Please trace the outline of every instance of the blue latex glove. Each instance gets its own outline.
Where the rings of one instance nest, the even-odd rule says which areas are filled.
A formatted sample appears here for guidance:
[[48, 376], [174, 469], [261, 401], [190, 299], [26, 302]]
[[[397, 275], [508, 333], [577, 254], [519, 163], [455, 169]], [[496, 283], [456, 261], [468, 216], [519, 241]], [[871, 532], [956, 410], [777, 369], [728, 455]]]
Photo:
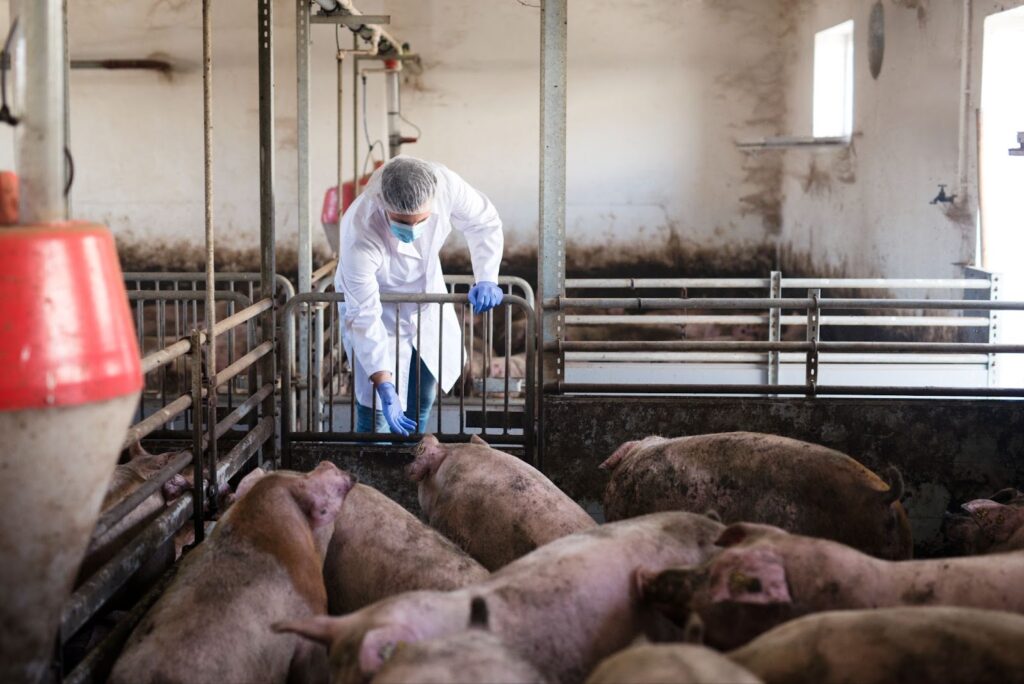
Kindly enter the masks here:
[[475, 313], [480, 314], [492, 309], [503, 301], [503, 292], [495, 283], [486, 281], [480, 281], [469, 291], [468, 298]]
[[395, 386], [390, 382], [383, 382], [376, 387], [382, 402], [382, 412], [392, 432], [403, 436], [407, 436], [416, 429], [416, 423], [409, 419], [403, 412]]

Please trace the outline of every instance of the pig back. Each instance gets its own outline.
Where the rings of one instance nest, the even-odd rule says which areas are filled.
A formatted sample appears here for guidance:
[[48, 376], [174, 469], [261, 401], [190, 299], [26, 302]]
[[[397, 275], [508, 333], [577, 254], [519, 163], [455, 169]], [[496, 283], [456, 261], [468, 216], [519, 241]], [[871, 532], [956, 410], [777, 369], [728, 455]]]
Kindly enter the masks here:
[[885, 684], [896, 681], [912, 681], [918, 684], [958, 682], [1024, 683], [1024, 616], [996, 611], [942, 607], [916, 607], [818, 613], [782, 625], [768, 632], [742, 648], [728, 654], [729, 658], [759, 676], [768, 684], [837, 684], [851, 682], [862, 684]]
[[586, 684], [702, 684], [708, 682], [739, 684], [761, 684], [761, 679], [715, 651], [701, 646], [686, 644], [645, 644], [626, 649], [603, 661], [587, 679]]
[[606, 518], [616, 520], [664, 510], [716, 511], [726, 523], [745, 521], [774, 525], [795, 533], [832, 539], [882, 558], [901, 559], [910, 557], [912, 549], [909, 526], [904, 509], [897, 499], [902, 492], [891, 489], [882, 479], [849, 456], [825, 447], [774, 435], [741, 432], [695, 436], [640, 444], [617, 465], [607, 486], [604, 499]]
[[434, 684], [438, 682], [449, 684], [478, 684], [482, 682], [518, 684], [546, 684], [549, 680], [528, 662], [515, 654], [496, 636], [484, 630], [472, 629], [459, 634], [424, 642], [399, 645], [394, 654], [373, 678], [373, 684]]
[[714, 542], [725, 527], [704, 516], [682, 512], [666, 512], [604, 525], [556, 540], [513, 562], [474, 589], [488, 600], [492, 631], [501, 636], [511, 647], [560, 683], [581, 682], [598, 662], [630, 644], [638, 635], [659, 624], [652, 611], [640, 603], [634, 579], [637, 568], [661, 569], [677, 565], [699, 564], [717, 552]]
[[489, 574], [487, 570], [447, 539], [423, 523], [395, 502], [374, 488], [359, 483], [350, 491], [335, 523], [324, 566], [324, 576], [330, 612], [334, 614], [348, 613], [398, 593], [420, 590], [451, 590], [485, 579]]
[[283, 681], [298, 643], [297, 636], [273, 634], [268, 625], [287, 616], [314, 614], [307, 600], [296, 591], [287, 570], [273, 557], [236, 542], [218, 543], [212, 536], [183, 559], [172, 583], [135, 629], [115, 665], [109, 681], [113, 684], [134, 684], [203, 681]]
[[517, 457], [480, 445], [471, 444], [446, 447], [450, 450], [435, 474], [420, 482], [420, 502], [430, 525], [452, 540], [489, 570], [493, 571], [558, 538], [594, 527], [596, 523], [584, 510], [541, 473]]

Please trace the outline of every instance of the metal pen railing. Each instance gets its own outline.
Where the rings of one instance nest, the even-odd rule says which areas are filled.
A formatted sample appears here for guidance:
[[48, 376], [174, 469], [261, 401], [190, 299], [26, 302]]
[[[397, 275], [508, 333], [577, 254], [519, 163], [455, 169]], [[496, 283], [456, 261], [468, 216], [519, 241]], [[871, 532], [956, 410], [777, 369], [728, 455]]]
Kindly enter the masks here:
[[[431, 425], [417, 425], [417, 435], [431, 431], [444, 441], [465, 441], [471, 436], [467, 428], [479, 428], [479, 432], [498, 443], [523, 447], [530, 459], [534, 456], [534, 400], [535, 338], [533, 301], [507, 293], [500, 307], [481, 316], [485, 330], [492, 330], [496, 311], [504, 315], [506, 328], [511, 328], [516, 312], [525, 330], [525, 396], [518, 412], [518, 402], [512, 402], [511, 355], [505, 357], [504, 396], [498, 401], [488, 397], [489, 391], [482, 392], [479, 398], [479, 411], [475, 410], [476, 399], [467, 397], [465, 391], [447, 401], [439, 383], [435, 401], [436, 421], [430, 420]], [[356, 410], [355, 383], [349, 380], [347, 397], [343, 400], [335, 394], [333, 382], [323, 385], [320, 377], [311, 377], [307, 386], [324, 388], [326, 394], [322, 416], [310, 405], [304, 416], [294, 409], [299, 398], [294, 391], [295, 376], [286, 372], [282, 377], [282, 447], [288, 459], [291, 443], [298, 441], [319, 441], [365, 443], [392, 443], [411, 442], [420, 438], [355, 432]], [[284, 309], [282, 353], [285, 359], [292, 359], [296, 354], [295, 320], [303, 309], [310, 311], [310, 320], [322, 315], [328, 332], [323, 338], [323, 346], [316, 350], [316, 356], [324, 361], [322, 375], [331, 378], [337, 377], [344, 359], [336, 304], [344, 302], [344, 294], [323, 292], [296, 295]], [[458, 306], [460, 317], [472, 341], [476, 316], [467, 308], [468, 300], [466, 294], [386, 294], [381, 296], [382, 305], [396, 307], [396, 324], [402, 324], [401, 307], [416, 305], [416, 348], [420, 350], [424, 308], [431, 305]], [[438, 315], [438, 376], [443, 374], [445, 345], [443, 315]], [[336, 412], [335, 403], [348, 403], [348, 429], [335, 429], [343, 417]], [[458, 428], [450, 430], [444, 419], [445, 409], [456, 411]], [[396, 344], [396, 386], [407, 371], [399, 364], [400, 352]], [[459, 356], [463, 373], [467, 366], [466, 345], [462, 343]], [[467, 415], [480, 415], [480, 422], [476, 426], [468, 424]], [[513, 413], [521, 413], [521, 426], [513, 425]], [[506, 350], [511, 347], [511, 335], [506, 335]], [[506, 282], [503, 287], [518, 287], [520, 283]], [[370, 410], [376, 411], [376, 393]], [[490, 357], [485, 353], [481, 358], [490, 363]], [[314, 354], [314, 345], [310, 345], [309, 354]], [[352, 363], [345, 370], [350, 376]], [[311, 370], [319, 365], [310, 363]], [[422, 363], [415, 372], [421, 373]]]
[[[643, 278], [567, 279], [566, 290], [647, 290], [670, 289], [682, 291], [726, 289], [733, 290], [751, 289], [767, 291], [770, 299], [781, 298], [784, 290], [837, 289], [941, 291], [959, 290], [988, 295], [984, 300], [995, 300], [998, 287], [998, 275], [973, 270], [982, 277], [955, 279], [804, 278], [785, 278], [780, 271], [772, 272], [769, 278]], [[773, 310], [762, 314], [660, 315], [650, 316], [610, 315], [565, 315], [566, 326], [653, 326], [699, 324], [748, 325], [772, 325]], [[970, 327], [987, 328], [990, 324], [990, 317], [940, 317], [859, 315], [855, 316], [826, 316], [820, 322], [823, 327]], [[800, 316], [784, 316], [777, 322], [784, 326], [803, 326], [807, 320]]]
[[[169, 292], [182, 294], [161, 298], [139, 294], [132, 300], [139, 346], [143, 354], [165, 349], [168, 340], [179, 340], [188, 335], [189, 331], [204, 324], [202, 296], [186, 297], [184, 293], [204, 293], [206, 287], [205, 272], [124, 272], [123, 277], [127, 290], [138, 293]], [[217, 313], [229, 316], [248, 305], [259, 295], [260, 273], [241, 272], [237, 273], [219, 273], [213, 276], [219, 292], [239, 293], [246, 298], [217, 297], [225, 304], [225, 310]], [[168, 393], [177, 393], [188, 381], [188, 373], [183, 361], [174, 364], [158, 374], [147, 376], [146, 396], [150, 399], [156, 397], [162, 406], [169, 404]], [[217, 359], [227, 359], [229, 364], [233, 362], [244, 342], [231, 331], [223, 348]], [[284, 275], [276, 274], [275, 289], [284, 302], [295, 293], [294, 286]], [[240, 377], [235, 383], [227, 388], [230, 405], [235, 394], [244, 390], [244, 377]]]
[[773, 318], [785, 310], [800, 310], [808, 333], [805, 341], [651, 341], [559, 341], [546, 346], [545, 351], [561, 353], [572, 352], [747, 352], [777, 354], [788, 352], [804, 354], [805, 380], [804, 385], [754, 384], [672, 384], [640, 385], [628, 383], [572, 383], [560, 381], [547, 384], [544, 391], [573, 393], [680, 394], [760, 394], [918, 396], [960, 396], [1013, 397], [1024, 396], [1023, 388], [955, 387], [823, 386], [819, 380], [820, 355], [824, 353], [910, 354], [1024, 354], [1024, 344], [975, 343], [891, 342], [836, 342], [820, 341], [822, 311], [895, 310], [929, 310], [975, 312], [1024, 311], [1024, 302], [971, 300], [885, 299], [822, 298], [819, 289], [810, 289], [805, 298], [592, 298], [558, 298], [545, 302], [545, 308], [586, 310], [615, 309], [640, 312], [648, 311], [705, 309], [730, 311], [769, 310]]
[[[308, 346], [303, 350], [301, 343], [293, 345], [297, 353], [287, 358], [293, 393], [291, 422], [309, 426], [312, 431], [330, 431], [331, 415], [328, 408], [347, 385], [351, 385], [351, 371], [338, 333], [335, 312], [327, 313], [330, 304], [321, 302], [313, 306], [313, 314], [306, 318]], [[502, 340], [504, 355], [497, 358], [499, 378], [491, 378], [490, 357], [486, 371], [474, 365], [476, 340], [471, 327], [471, 317], [460, 317], [464, 335], [468, 339], [471, 387], [461, 386], [460, 390], [475, 395], [485, 392], [511, 394], [521, 394], [527, 341], [513, 345], [513, 326], [523, 327], [525, 323], [506, 314], [503, 329], [499, 320], [498, 334], [494, 335], [493, 318], [484, 333]], [[536, 299], [529, 282], [517, 277], [501, 276], [498, 283], [506, 294], [518, 296], [531, 303]], [[452, 275], [444, 278], [449, 294], [466, 293], [475, 282], [474, 276]], [[333, 278], [323, 278], [315, 289], [318, 293], [333, 291]], [[288, 333], [296, 339], [298, 327], [303, 324], [300, 316], [295, 316], [295, 328], [288, 328]], [[328, 327], [328, 314], [331, 322]]]
[[[203, 537], [207, 506], [215, 507], [218, 483], [227, 481], [241, 470], [274, 435], [275, 419], [273, 415], [257, 416], [257, 410], [275, 388], [275, 378], [257, 378], [258, 362], [275, 349], [273, 340], [258, 341], [256, 318], [273, 308], [273, 300], [265, 299], [250, 305], [244, 294], [230, 291], [216, 291], [215, 300], [240, 304], [240, 310], [215, 323], [212, 336], [204, 329], [193, 327], [189, 335], [145, 356], [142, 360], [143, 373], [152, 374], [187, 356], [190, 362], [190, 383], [181, 395], [134, 424], [127, 432], [124, 444], [125, 449], [185, 413], [191, 428], [192, 448], [180, 452], [137, 489], [100, 516], [93, 534], [93, 540], [103, 537], [173, 477], [183, 472], [190, 464], [193, 468], [193, 489], [169, 503], [110, 559], [87, 577], [72, 595], [65, 606], [60, 629], [61, 643], [65, 643], [105, 606], [154, 552], [174, 536], [192, 518], [197, 541]], [[234, 334], [238, 327], [245, 327], [248, 344], [246, 353], [217, 372], [214, 378], [204, 376], [203, 351], [220, 336]], [[146, 290], [127, 294], [133, 304], [141, 301], [189, 303], [206, 296], [203, 292]], [[227, 415], [214, 422], [201, 420], [204, 399], [211, 394], [225, 396]], [[244, 374], [248, 376], [249, 395], [237, 405], [229, 404], [227, 394], [219, 391]], [[230, 435], [238, 441], [224, 457], [217, 458], [217, 440]], [[245, 420], [245, 430], [235, 430]]]

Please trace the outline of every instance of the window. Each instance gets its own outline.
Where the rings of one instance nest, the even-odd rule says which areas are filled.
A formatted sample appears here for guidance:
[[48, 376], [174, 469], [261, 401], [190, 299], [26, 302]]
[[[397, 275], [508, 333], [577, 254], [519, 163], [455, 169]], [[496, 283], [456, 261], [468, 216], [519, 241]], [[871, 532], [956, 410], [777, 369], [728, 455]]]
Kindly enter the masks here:
[[815, 34], [813, 101], [813, 134], [815, 138], [832, 137], [850, 137], [853, 130], [854, 22], [851, 20]]

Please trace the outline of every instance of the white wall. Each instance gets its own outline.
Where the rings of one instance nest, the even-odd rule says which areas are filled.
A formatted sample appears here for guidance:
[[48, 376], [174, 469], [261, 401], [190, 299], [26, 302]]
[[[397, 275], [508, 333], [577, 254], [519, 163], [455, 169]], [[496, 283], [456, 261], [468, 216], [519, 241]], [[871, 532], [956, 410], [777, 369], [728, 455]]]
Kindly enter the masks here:
[[954, 207], [929, 205], [943, 183], [950, 193], [958, 193], [958, 156], [962, 14], [962, 2], [884, 2], [887, 34], [884, 64], [878, 81], [871, 77], [867, 54], [867, 26], [873, 0], [806, 0], [801, 7], [793, 40], [798, 52], [790, 81], [788, 127], [793, 134], [811, 134], [814, 33], [849, 19], [855, 19], [854, 141], [850, 148], [785, 151], [785, 242], [798, 252], [806, 252], [816, 266], [863, 276], [918, 277], [951, 277], [961, 275], [963, 265], [975, 263], [977, 195], [977, 143], [975, 111], [979, 105], [983, 17], [1000, 7], [1022, 4], [1019, 0], [1009, 2], [975, 1], [974, 19], [971, 115], [968, 121], [968, 189]]
[[[569, 260], [578, 269], [618, 263], [634, 271], [652, 265], [683, 272], [700, 267], [722, 273], [766, 266], [750, 255], [778, 252], [790, 270], [858, 275], [949, 275], [974, 257], [973, 204], [951, 215], [928, 204], [940, 183], [956, 184], [959, 72], [960, 2], [886, 1], [889, 36], [885, 65], [877, 82], [867, 72], [865, 27], [872, 0], [570, 0], [568, 211]], [[72, 78], [72, 142], [78, 173], [73, 195], [75, 216], [105, 222], [118, 234], [127, 266], [192, 267], [198, 263], [203, 231], [200, 3], [186, 0], [70, 0], [71, 48], [75, 58], [163, 56], [177, 65], [170, 79], [152, 73], [75, 71]], [[539, 11], [518, 0], [359, 0], [363, 12], [392, 14], [394, 33], [423, 55], [426, 71], [406, 83], [403, 96], [405, 114], [423, 128], [423, 141], [404, 151], [449, 164], [493, 199], [507, 223], [509, 255], [534, 253], [537, 232]], [[251, 269], [256, 262], [258, 199], [255, 3], [248, 0], [214, 2], [215, 218], [224, 265]], [[848, 18], [857, 19], [855, 143], [848, 151], [741, 153], [733, 142], [767, 135], [810, 134], [813, 32]], [[297, 232], [294, 1], [276, 1], [278, 216], [282, 271], [291, 268]], [[312, 172], [314, 234], [323, 248], [318, 222], [320, 197], [336, 176], [334, 29], [316, 25], [313, 29]], [[384, 135], [380, 75], [371, 75], [369, 125], [374, 138]], [[1020, 1], [976, 0], [976, 62], [980, 62], [980, 17]], [[12, 167], [8, 131], [0, 132], [0, 167]], [[351, 176], [351, 110], [346, 113], [346, 176]], [[923, 21], [909, 5], [925, 7]]]
[[[627, 250], [633, 259], [663, 251], [667, 240], [677, 246], [762, 242], [780, 229], [778, 173], [759, 161], [749, 163], [732, 145], [734, 138], [779, 132], [781, 99], [765, 104], [765, 89], [777, 89], [782, 72], [777, 47], [782, 24], [776, 0], [573, 0], [570, 4], [568, 223], [570, 240], [586, 248]], [[75, 71], [72, 78], [73, 146], [79, 174], [72, 194], [76, 216], [110, 224], [131, 259], [165, 258], [170, 268], [189, 259], [202, 240], [202, 152], [200, 3], [180, 0], [71, 0], [71, 47], [74, 58], [165, 56], [177, 65], [170, 80], [152, 73]], [[514, 0], [396, 2], [361, 0], [362, 11], [393, 14], [392, 31], [423, 55], [426, 73], [407, 82], [402, 99], [407, 116], [423, 128], [423, 141], [405, 152], [445, 162], [493, 198], [507, 223], [510, 253], [534, 251], [536, 243], [539, 130], [539, 10]], [[258, 209], [255, 2], [222, 0], [214, 4], [215, 214], [220, 250], [252, 250], [257, 240]], [[287, 246], [296, 243], [294, 2], [275, 2], [277, 40], [278, 234]], [[318, 217], [321, 193], [335, 177], [335, 42], [333, 28], [313, 26], [312, 170], [313, 218]], [[380, 77], [371, 74], [370, 126], [373, 137], [384, 135]]]

